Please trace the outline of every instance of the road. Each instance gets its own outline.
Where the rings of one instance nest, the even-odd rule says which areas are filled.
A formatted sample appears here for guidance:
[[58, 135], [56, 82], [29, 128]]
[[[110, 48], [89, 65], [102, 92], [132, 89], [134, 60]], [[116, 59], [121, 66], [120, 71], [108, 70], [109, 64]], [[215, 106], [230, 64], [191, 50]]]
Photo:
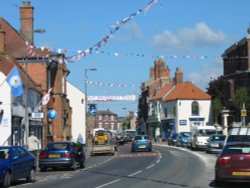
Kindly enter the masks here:
[[23, 181], [19, 181], [13, 185], [13, 187], [38, 188], [52, 187], [55, 188], [74, 188], [72, 187], [97, 188], [115, 188], [119, 187], [134, 188], [161, 188], [165, 187], [172, 188], [182, 187], [199, 188], [214, 187], [214, 164], [216, 159], [216, 155], [207, 154], [204, 152], [191, 151], [185, 148], [178, 148], [165, 145], [153, 145], [153, 152], [137, 152], [131, 153], [129, 144], [118, 147], [118, 152], [115, 156], [109, 155], [88, 157], [86, 161], [86, 168], [72, 171], [66, 169], [56, 170], [51, 170], [44, 172], [38, 172], [37, 177], [37, 181], [34, 183], [26, 183]]

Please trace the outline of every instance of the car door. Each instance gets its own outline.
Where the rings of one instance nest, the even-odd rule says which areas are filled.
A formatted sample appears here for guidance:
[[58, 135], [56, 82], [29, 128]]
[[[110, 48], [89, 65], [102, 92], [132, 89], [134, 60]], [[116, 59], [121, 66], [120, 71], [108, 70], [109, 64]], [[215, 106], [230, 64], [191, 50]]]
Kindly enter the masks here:
[[26, 177], [29, 175], [30, 169], [31, 169], [33, 160], [27, 155], [29, 155], [27, 151], [20, 147], [15, 147], [14, 149], [13, 147], [12, 163], [12, 167], [13, 175], [14, 179], [18, 179]]

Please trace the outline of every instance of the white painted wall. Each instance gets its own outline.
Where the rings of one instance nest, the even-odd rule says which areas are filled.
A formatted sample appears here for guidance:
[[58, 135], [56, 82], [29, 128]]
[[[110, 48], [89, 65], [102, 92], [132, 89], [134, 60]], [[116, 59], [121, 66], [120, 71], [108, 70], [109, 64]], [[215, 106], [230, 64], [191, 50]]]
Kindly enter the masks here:
[[8, 145], [8, 138], [10, 143], [12, 125], [11, 104], [11, 91], [10, 87], [6, 81], [4, 81], [6, 77], [1, 71], [0, 74], [0, 84], [2, 84], [0, 87], [0, 101], [2, 102], [2, 106], [1, 104], [0, 109], [3, 109], [3, 115], [0, 124], [0, 145]]
[[[176, 131], [179, 132], [189, 132], [191, 127], [190, 117], [191, 118], [205, 118], [203, 126], [209, 123], [210, 117], [209, 118], [210, 114], [211, 101], [209, 100], [177, 100], [173, 101], [163, 102], [162, 107], [161, 115], [162, 119], [175, 119], [176, 127]], [[197, 101], [199, 104], [199, 116], [192, 116], [192, 103], [193, 101]], [[180, 125], [180, 120], [182, 120], [186, 121], [186, 125]], [[167, 108], [168, 110], [167, 117], [165, 117], [165, 114], [164, 109]], [[176, 109], [176, 113], [174, 113], [174, 109]]]
[[[67, 83], [67, 98], [68, 98], [70, 102], [70, 106], [72, 107], [72, 140], [75, 141], [76, 141], [77, 138], [79, 133], [81, 133], [83, 137], [84, 143], [86, 143], [86, 122], [85, 103], [85, 94], [77, 88], [68, 82]], [[82, 99], [84, 99], [83, 102], [82, 104]]]

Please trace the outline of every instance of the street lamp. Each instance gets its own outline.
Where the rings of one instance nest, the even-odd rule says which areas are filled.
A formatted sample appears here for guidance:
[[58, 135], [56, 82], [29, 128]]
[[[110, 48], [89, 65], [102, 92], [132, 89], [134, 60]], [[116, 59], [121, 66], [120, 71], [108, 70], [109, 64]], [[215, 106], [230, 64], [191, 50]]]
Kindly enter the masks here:
[[85, 145], [87, 145], [87, 135], [88, 137], [87, 130], [88, 132], [87, 127], [87, 83], [88, 79], [87, 74], [88, 71], [97, 71], [97, 69], [95, 68], [88, 68], [90, 69], [86, 69], [84, 70], [85, 84]]

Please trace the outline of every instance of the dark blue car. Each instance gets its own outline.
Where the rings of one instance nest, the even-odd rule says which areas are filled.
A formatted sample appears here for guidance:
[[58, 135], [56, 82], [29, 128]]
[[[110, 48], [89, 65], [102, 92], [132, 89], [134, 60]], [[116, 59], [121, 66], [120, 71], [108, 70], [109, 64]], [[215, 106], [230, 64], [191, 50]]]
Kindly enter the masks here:
[[41, 171], [45, 171], [47, 168], [51, 168], [56, 169], [62, 167], [67, 168], [71, 168], [72, 170], [76, 170], [79, 165], [81, 169], [85, 167], [84, 162], [85, 164], [85, 153], [81, 145], [69, 141], [67, 142], [54, 142], [48, 143], [44, 150], [41, 151], [39, 155], [39, 167]]
[[19, 146], [0, 146], [0, 184], [4, 187], [9, 187], [13, 181], [24, 178], [26, 178], [28, 182], [34, 182], [36, 173], [35, 158], [33, 154], [28, 151], [23, 147]]

